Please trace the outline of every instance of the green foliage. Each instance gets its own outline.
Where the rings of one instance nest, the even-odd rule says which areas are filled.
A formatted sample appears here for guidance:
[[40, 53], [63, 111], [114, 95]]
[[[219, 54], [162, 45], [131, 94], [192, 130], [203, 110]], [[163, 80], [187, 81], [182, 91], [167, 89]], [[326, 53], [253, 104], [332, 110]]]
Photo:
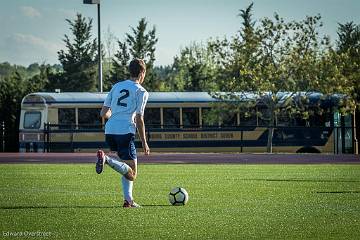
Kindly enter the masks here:
[[19, 120], [21, 104], [21, 101], [24, 96], [31, 92], [35, 92], [43, 90], [48, 82], [48, 71], [56, 66], [32, 64], [27, 68], [20, 66], [13, 66], [8, 63], [4, 63], [0, 65], [1, 76], [0, 79], [0, 125], [3, 121], [5, 125], [5, 144], [6, 142], [5, 151], [18, 151], [18, 140]]
[[2, 62], [4, 63], [0, 63], [0, 79], [2, 79], [10, 76], [16, 72], [22, 76], [24, 78], [30, 78], [40, 73], [40, 70], [41, 66], [37, 63], [30, 64], [28, 67], [26, 67], [19, 65], [11, 65], [11, 64], [7, 62]]
[[156, 75], [153, 70], [154, 66], [155, 56], [155, 46], [158, 40], [156, 37], [156, 28], [154, 27], [147, 32], [147, 26], [148, 24], [145, 18], [142, 18], [139, 22], [137, 28], [131, 27], [131, 33], [127, 33], [124, 41], [118, 41], [119, 49], [115, 55], [113, 62], [113, 70], [111, 80], [112, 83], [115, 83], [120, 80], [124, 80], [129, 78], [129, 75], [127, 67], [131, 60], [135, 58], [139, 58], [144, 59], [147, 67], [146, 79], [143, 85], [147, 90], [152, 91], [161, 90], [164, 88], [164, 84], [157, 79]]
[[[174, 164], [170, 165], [160, 164], [139, 165], [140, 173], [134, 185], [134, 197], [143, 207], [139, 209], [125, 209], [121, 207], [122, 197], [119, 174], [107, 167], [102, 175], [96, 175], [93, 164], [17, 164], [9, 165], [1, 164], [2, 181], [0, 183], [0, 210], [1, 232], [37, 231], [51, 232], [50, 239], [273, 239], [357, 239], [360, 234], [360, 209], [359, 186], [360, 165], [323, 164], [319, 165], [272, 165]], [[189, 194], [189, 203], [185, 206], [171, 206], [168, 201], [168, 194], [171, 188], [177, 186], [185, 187]], [[139, 228], [128, 227], [129, 222]]]
[[103, 86], [104, 90], [107, 91], [111, 89], [111, 85], [113, 84], [111, 80], [113, 59], [114, 57], [115, 47], [117, 39], [115, 35], [113, 34], [111, 30], [109, 25], [103, 37], [104, 41], [105, 56], [103, 59], [103, 67], [102, 65], [103, 72], [103, 79], [104, 77]]
[[[221, 94], [213, 91], [213, 96], [232, 102], [227, 108], [221, 105], [219, 108], [223, 111], [234, 110], [234, 104], [246, 101], [250, 106], [238, 104], [238, 108], [246, 107], [242, 112], [248, 112], [256, 105], [265, 106], [265, 113], [256, 113], [268, 122], [270, 134], [268, 140], [268, 151], [272, 152], [272, 126], [276, 124], [276, 118], [278, 114], [299, 115], [305, 119], [315, 110], [308, 106], [306, 99], [315, 92], [323, 92], [323, 97], [320, 101], [334, 94], [343, 94], [347, 96], [352, 96], [354, 87], [348, 77], [343, 74], [344, 64], [349, 56], [345, 53], [340, 54], [333, 49], [327, 36], [320, 36], [319, 31], [322, 25], [320, 16], [308, 16], [302, 21], [285, 22], [276, 12], [273, 19], [267, 18], [261, 19], [257, 26], [251, 18], [252, 3], [246, 10], [242, 10], [240, 15], [243, 19], [243, 25], [239, 35], [229, 39], [211, 41], [210, 45], [214, 55], [214, 59], [218, 59], [219, 78], [217, 84], [222, 91], [230, 92], [227, 94]], [[341, 109], [343, 113], [350, 111], [354, 108], [354, 99], [350, 97], [341, 102]], [[252, 93], [248, 99], [248, 91]], [[320, 102], [312, 105], [319, 106]]]
[[360, 47], [360, 25], [357, 25], [352, 22], [348, 22], [344, 24], [339, 23], [339, 26], [337, 34], [338, 34], [338, 38], [337, 42], [338, 50], [342, 52], [349, 50], [351, 50], [351, 54], [354, 58], [359, 55], [359, 51], [357, 51]]
[[174, 89], [174, 91], [208, 91], [217, 87], [214, 83], [217, 76], [217, 70], [209, 48], [200, 44], [193, 43], [189, 46], [181, 50], [180, 55], [174, 58], [174, 62], [172, 67], [173, 71], [169, 80], [168, 85], [170, 89]]
[[111, 83], [114, 84], [118, 81], [127, 79], [130, 77], [128, 69], [128, 65], [130, 61], [130, 54], [128, 51], [128, 47], [126, 43], [127, 42], [124, 42], [118, 41], [119, 49], [115, 54], [115, 58], [113, 58], [113, 68], [112, 72]]
[[[215, 97], [223, 100], [227, 103], [215, 104], [215, 109], [208, 120], [214, 124], [225, 122], [229, 115], [239, 113], [245, 118], [253, 114], [260, 116], [269, 126], [276, 125], [278, 116], [282, 115], [290, 117], [302, 118], [307, 122], [311, 114], [323, 114], [323, 110], [319, 107], [322, 100], [334, 94], [341, 94], [352, 97], [356, 91], [351, 79], [343, 73], [349, 58], [349, 53], [335, 51], [328, 37], [319, 34], [322, 25], [320, 16], [307, 16], [304, 20], [287, 22], [276, 13], [273, 19], [265, 18], [255, 21], [252, 16], [253, 3], [245, 9], [240, 11], [239, 15], [242, 19], [242, 25], [238, 34], [229, 39], [210, 39], [206, 45], [193, 43], [181, 50], [180, 55], [174, 58], [173, 71], [168, 82], [169, 89], [174, 89], [178, 91], [209, 91]], [[350, 112], [355, 106], [354, 97], [342, 99], [340, 109], [342, 113]], [[316, 103], [309, 104], [309, 96], [315, 92], [322, 92], [324, 96]], [[271, 152], [272, 140], [272, 134], [269, 134], [268, 145]], [[256, 112], [256, 105], [264, 106], [262, 112]]]
[[357, 107], [355, 113], [355, 119], [357, 128], [356, 133], [357, 139], [359, 139], [360, 133], [360, 70], [360, 24], [357, 25], [352, 22], [350, 22], [343, 24], [339, 24], [338, 33], [337, 50], [340, 54], [348, 56], [341, 64], [343, 64], [342, 72], [347, 78], [353, 87], [351, 93], [352, 99], [355, 99]]
[[1, 110], [1, 120], [6, 122], [7, 124], [11, 123], [11, 126], [15, 127], [16, 114], [20, 110], [19, 106], [22, 97], [24, 93], [24, 88], [28, 86], [26, 86], [25, 81], [22, 77], [18, 72], [15, 72], [9, 76], [5, 77], [4, 79], [0, 80], [0, 94], [1, 100], [0, 98]]
[[[319, 102], [309, 106], [309, 97], [314, 91], [323, 93], [321, 101], [334, 94], [345, 96], [340, 102], [340, 110], [342, 114], [351, 113], [360, 102], [360, 26], [350, 22], [343, 24], [339, 23], [338, 36], [335, 49], [328, 37], [320, 34], [322, 25], [320, 16], [307, 16], [304, 20], [287, 22], [276, 13], [273, 18], [253, 19], [253, 2], [247, 8], [239, 10], [241, 25], [239, 31], [230, 38], [213, 38], [203, 44], [193, 43], [180, 50], [180, 54], [175, 57], [172, 66], [154, 67], [155, 47], [157, 40], [155, 26], [148, 30], [148, 23], [145, 18], [141, 19], [136, 27], [131, 27], [124, 40], [118, 42], [119, 49], [111, 60], [112, 42], [115, 38], [108, 29], [109, 38], [106, 42], [108, 57], [103, 64], [105, 74], [104, 89], [109, 90], [112, 84], [129, 77], [127, 68], [131, 58], [144, 58], [147, 65], [147, 75], [144, 85], [150, 91], [206, 91], [227, 103], [215, 105], [215, 111], [209, 115], [208, 122], [214, 124], [225, 123], [231, 114], [239, 114], [245, 118], [255, 114], [259, 116], [270, 126], [276, 125], [278, 115], [301, 118], [306, 122], [312, 114], [323, 114], [332, 109], [322, 110]], [[20, 101], [27, 93], [37, 91], [53, 91], [58, 88], [62, 91], [96, 91], [97, 75], [97, 41], [91, 37], [92, 19], [87, 20], [78, 13], [74, 20], [66, 19], [73, 36], [64, 35], [65, 50], [59, 50], [58, 55], [61, 66], [34, 63], [27, 67], [11, 64], [7, 62], [0, 63], [0, 92], [1, 122], [5, 119], [8, 126], [17, 129]], [[264, 111], [257, 111], [256, 105], [265, 106]], [[271, 151], [271, 134], [269, 134], [269, 151]], [[231, 94], [222, 94], [227, 91]]]
[[343, 74], [347, 77], [354, 87], [352, 94], [354, 99], [356, 99], [358, 107], [360, 104], [360, 25], [357, 25], [352, 22], [349, 22], [344, 24], [339, 24], [338, 34], [339, 38], [337, 42], [337, 49], [340, 54], [346, 55], [349, 57], [342, 62], [344, 65], [343, 69]]
[[66, 18], [66, 22], [70, 25], [70, 29], [73, 35], [72, 41], [66, 33], [65, 36], [64, 41], [67, 51], [62, 50], [58, 51], [58, 57], [63, 68], [63, 72], [58, 74], [58, 82], [52, 84], [63, 91], [92, 91], [96, 90], [97, 70], [96, 71], [97, 61], [97, 54], [96, 56], [97, 46], [96, 39], [91, 39], [92, 19], [87, 20], [81, 14], [77, 14], [76, 18], [73, 21]]
[[160, 89], [157, 90], [161, 91], [176, 91], [177, 88], [173, 86], [171, 81], [172, 79], [173, 73], [173, 69], [171, 65], [166, 65], [164, 66], [154, 66], [153, 71], [154, 75], [157, 77], [157, 81], [162, 84], [161, 85]]
[[9, 75], [13, 72], [13, 68], [9, 62], [4, 62], [0, 64], [0, 77], [2, 78]]

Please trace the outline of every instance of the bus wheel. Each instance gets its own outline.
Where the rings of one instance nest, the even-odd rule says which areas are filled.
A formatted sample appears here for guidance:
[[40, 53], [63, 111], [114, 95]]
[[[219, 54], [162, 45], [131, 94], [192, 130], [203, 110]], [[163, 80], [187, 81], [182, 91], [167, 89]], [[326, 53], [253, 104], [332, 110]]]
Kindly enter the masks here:
[[298, 150], [297, 151], [296, 153], [321, 153], [317, 148], [313, 147], [303, 147]]

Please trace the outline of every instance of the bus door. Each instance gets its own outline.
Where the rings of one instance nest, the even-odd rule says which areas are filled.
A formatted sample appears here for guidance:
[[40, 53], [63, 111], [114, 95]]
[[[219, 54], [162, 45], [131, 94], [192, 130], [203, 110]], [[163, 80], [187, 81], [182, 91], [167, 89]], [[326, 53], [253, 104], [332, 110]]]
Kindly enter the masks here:
[[345, 116], [342, 116], [341, 126], [342, 130], [342, 145], [343, 153], [354, 153], [353, 142], [353, 135], [352, 120], [352, 116], [353, 115], [349, 114]]
[[345, 116], [341, 116], [340, 112], [335, 112], [334, 115], [334, 150], [336, 154], [349, 153], [353, 153], [353, 137], [352, 120], [352, 116], [349, 114]]

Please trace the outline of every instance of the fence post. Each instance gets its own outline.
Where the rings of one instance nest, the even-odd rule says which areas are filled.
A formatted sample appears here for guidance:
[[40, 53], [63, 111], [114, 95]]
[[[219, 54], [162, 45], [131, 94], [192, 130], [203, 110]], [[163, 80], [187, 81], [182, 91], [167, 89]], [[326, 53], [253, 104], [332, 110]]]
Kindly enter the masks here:
[[240, 151], [242, 154], [243, 150], [243, 129], [241, 129], [240, 136], [240, 145], [241, 143]]
[[2, 152], [5, 152], [5, 123], [6, 122], [2, 121]]
[[43, 153], [47, 152], [46, 151], [47, 143], [46, 141], [48, 132], [47, 134], [47, 123], [44, 123], [44, 128], [43, 133], [44, 131], [43, 140]]
[[352, 132], [353, 136], [352, 135], [353, 141], [353, 153], [355, 154], [359, 154], [358, 140], [359, 136], [357, 134], [357, 127], [358, 127], [356, 123], [357, 118], [356, 117], [357, 113], [356, 109], [355, 109], [352, 115], [352, 122], [353, 128]]
[[72, 124], [70, 124], [71, 137], [70, 138], [71, 152], [74, 152], [74, 130], [75, 132], [77, 128], [78, 130], [78, 128], [75, 124], [75, 126]]
[[47, 144], [47, 152], [50, 152], [50, 122], [48, 122], [47, 125], [47, 140], [46, 138]]

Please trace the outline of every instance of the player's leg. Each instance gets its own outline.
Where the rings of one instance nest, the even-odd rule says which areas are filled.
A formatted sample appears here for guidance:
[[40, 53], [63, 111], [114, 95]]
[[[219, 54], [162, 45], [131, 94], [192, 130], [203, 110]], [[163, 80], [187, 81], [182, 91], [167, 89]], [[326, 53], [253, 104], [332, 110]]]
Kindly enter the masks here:
[[[115, 170], [121, 173], [122, 173], [123, 176], [121, 176], [122, 189], [124, 198], [124, 203], [123, 207], [139, 207], [141, 206], [134, 202], [133, 194], [133, 190], [134, 180], [136, 179], [137, 173], [137, 160], [123, 160], [122, 162], [118, 161], [111, 157], [107, 156], [107, 163]], [[128, 168], [127, 173], [123, 174], [123, 167], [128, 165], [129, 169]], [[125, 158], [124, 154], [121, 156]], [[118, 170], [121, 169], [120, 171]]]
[[[133, 181], [135, 180], [137, 173], [137, 161], [136, 150], [134, 140], [135, 138], [133, 134], [127, 134], [125, 135], [106, 135], [106, 142], [110, 147], [111, 151], [117, 149], [118, 158], [113, 155], [105, 155], [100, 149], [97, 154], [100, 155], [101, 161], [99, 159], [98, 162], [103, 162], [102, 165], [107, 164], [116, 171], [123, 175], [121, 179], [123, 188], [122, 186], [124, 197], [124, 207], [141, 207], [134, 202], [132, 194], [133, 190]], [[98, 173], [98, 166], [97, 171]]]
[[122, 164], [123, 163], [130, 167], [130, 170], [125, 174], [124, 175], [125, 178], [131, 181], [134, 181], [136, 179], [137, 173], [137, 161], [136, 159], [134, 160], [122, 160]]
[[129, 180], [134, 180], [134, 174], [132, 168], [127, 164], [117, 157], [114, 156], [116, 155], [111, 154], [112, 153], [111, 151], [109, 155], [105, 155], [105, 162], [113, 169], [127, 178], [131, 179]]
[[123, 161], [125, 162], [130, 166], [133, 171], [133, 176], [130, 176], [134, 179], [132, 180], [130, 180], [128, 176], [127, 178], [125, 175], [121, 177], [122, 187], [124, 199], [124, 207], [138, 207], [139, 205], [134, 202], [133, 193], [133, 189], [134, 181], [136, 177], [137, 173], [137, 160], [126, 160], [128, 161]]
[[134, 180], [136, 179], [137, 173], [137, 157], [135, 145], [134, 140], [135, 138], [133, 134], [129, 134], [126, 136], [127, 140], [127, 144], [123, 145], [123, 149], [119, 149], [119, 155], [125, 164], [129, 166], [130, 167], [132, 171], [130, 171], [121, 178], [124, 198], [124, 203], [123, 207], [139, 207], [141, 206], [136, 203], [135, 202], [133, 196], [133, 190]]
[[136, 176], [137, 166], [136, 161], [137, 163], [137, 158], [135, 144], [134, 139], [135, 141], [135, 136], [136, 135], [128, 133], [130, 134], [121, 135], [117, 135], [116, 137], [117, 147], [117, 153], [122, 162], [118, 163], [119, 164], [124, 164], [126, 167], [127, 172], [123, 174], [127, 179], [131, 181], [135, 180]]
[[[96, 168], [96, 172], [99, 174], [101, 174], [103, 170], [105, 163], [107, 163], [107, 157], [104, 152], [103, 150], [98, 150], [97, 153], [97, 160], [95, 168]], [[105, 140], [107, 144], [110, 148], [111, 151], [116, 151], [117, 148], [115, 140], [113, 139], [113, 135], [108, 135], [107, 133], [105, 136]]]
[[[123, 175], [127, 175], [130, 177], [133, 175], [132, 170], [127, 164], [120, 161], [115, 157], [111, 156], [107, 156], [102, 150], [98, 150], [97, 153], [96, 171], [98, 174], [102, 173], [104, 165], [107, 164], [111, 167], [116, 171]], [[111, 151], [115, 151], [117, 152], [119, 148], [118, 143], [118, 136], [116, 135], [108, 135], [107, 133], [106, 137], [106, 141]]]

